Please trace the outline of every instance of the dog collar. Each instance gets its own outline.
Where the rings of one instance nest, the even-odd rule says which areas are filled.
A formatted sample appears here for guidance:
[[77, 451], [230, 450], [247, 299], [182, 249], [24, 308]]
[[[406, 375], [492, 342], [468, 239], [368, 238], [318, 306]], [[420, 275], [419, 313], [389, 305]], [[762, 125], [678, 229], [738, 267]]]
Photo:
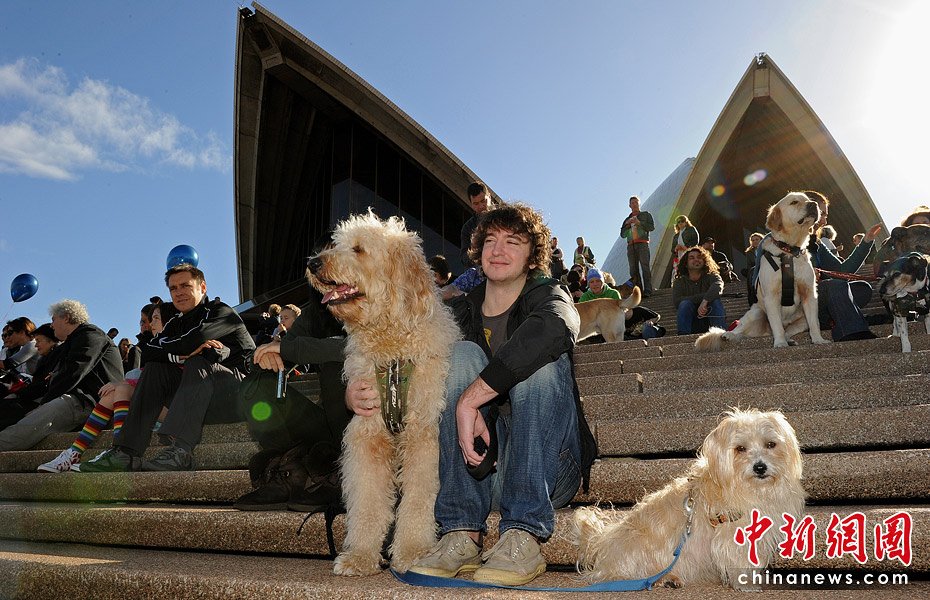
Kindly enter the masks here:
[[807, 251], [807, 249], [796, 246], [792, 246], [782, 241], [772, 238], [772, 242], [783, 252], [791, 255], [794, 257], [798, 257]]
[[381, 404], [381, 416], [389, 432], [396, 435], [404, 429], [404, 418], [406, 411], [409, 383], [413, 368], [413, 363], [407, 360], [400, 361], [394, 358], [388, 366], [379, 368], [377, 372], [377, 379]]
[[722, 524], [730, 522], [735, 522], [741, 519], [743, 515], [737, 512], [738, 513], [719, 513], [708, 518], [711, 526], [716, 527]]

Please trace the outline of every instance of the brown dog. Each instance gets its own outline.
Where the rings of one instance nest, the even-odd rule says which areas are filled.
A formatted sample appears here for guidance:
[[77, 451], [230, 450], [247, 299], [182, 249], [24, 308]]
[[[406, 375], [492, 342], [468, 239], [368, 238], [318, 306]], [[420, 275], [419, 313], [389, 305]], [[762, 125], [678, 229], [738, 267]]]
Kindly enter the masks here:
[[873, 272], [876, 277], [880, 275], [883, 265], [912, 252], [918, 252], [924, 254], [930, 254], [930, 225], [917, 224], [906, 227], [895, 227], [877, 252], [873, 264]]
[[578, 337], [579, 341], [599, 333], [609, 342], [623, 341], [626, 327], [626, 310], [637, 307], [641, 300], [641, 293], [639, 287], [633, 287], [632, 294], [621, 300], [607, 298], [597, 299], [578, 303], [574, 305], [579, 314], [581, 323]]

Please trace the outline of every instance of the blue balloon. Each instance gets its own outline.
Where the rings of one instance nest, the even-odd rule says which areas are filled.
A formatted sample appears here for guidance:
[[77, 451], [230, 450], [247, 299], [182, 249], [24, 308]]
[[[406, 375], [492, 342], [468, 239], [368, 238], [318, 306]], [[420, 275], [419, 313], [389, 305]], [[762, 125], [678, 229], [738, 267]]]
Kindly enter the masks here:
[[38, 282], [36, 277], [31, 274], [21, 274], [14, 278], [11, 284], [11, 295], [13, 302], [21, 302], [31, 298], [38, 292]]
[[191, 264], [192, 266], [197, 267], [199, 262], [199, 256], [197, 252], [192, 246], [186, 245], [179, 245], [173, 248], [172, 248], [167, 257], [167, 268], [169, 269], [180, 264], [185, 263]]

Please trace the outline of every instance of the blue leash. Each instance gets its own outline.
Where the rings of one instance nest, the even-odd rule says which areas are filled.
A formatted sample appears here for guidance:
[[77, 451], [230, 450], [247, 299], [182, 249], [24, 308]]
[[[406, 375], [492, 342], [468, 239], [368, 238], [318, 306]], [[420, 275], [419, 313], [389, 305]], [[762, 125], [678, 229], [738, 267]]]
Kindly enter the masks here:
[[670, 565], [659, 573], [648, 578], [633, 580], [620, 580], [597, 583], [582, 587], [561, 588], [557, 587], [537, 587], [509, 586], [477, 582], [469, 580], [426, 575], [412, 572], [400, 573], [392, 568], [391, 572], [397, 580], [410, 585], [424, 587], [473, 588], [491, 588], [551, 592], [616, 592], [650, 590], [657, 581], [670, 572], [677, 562], [684, 544], [688, 536], [688, 531], [682, 537], [674, 552], [674, 556]]

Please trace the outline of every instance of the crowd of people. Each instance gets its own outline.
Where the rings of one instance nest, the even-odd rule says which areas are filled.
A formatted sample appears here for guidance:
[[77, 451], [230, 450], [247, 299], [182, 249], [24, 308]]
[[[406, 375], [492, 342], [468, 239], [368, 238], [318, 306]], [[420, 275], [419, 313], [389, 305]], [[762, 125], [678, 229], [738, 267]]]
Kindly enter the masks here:
[[[241, 510], [324, 511], [340, 504], [338, 464], [342, 434], [353, 414], [370, 415], [370, 403], [378, 397], [376, 381], [342, 381], [345, 340], [341, 326], [313, 300], [304, 307], [270, 305], [253, 335], [233, 308], [207, 295], [206, 275], [192, 264], [172, 266], [164, 276], [170, 303], [154, 295], [142, 308], [136, 344], [123, 337], [119, 343], [92, 322], [83, 303], [66, 299], [49, 306], [50, 322], [38, 326], [26, 316], [8, 321], [3, 329], [0, 450], [28, 450], [53, 433], [77, 432], [72, 444], [38, 470], [48, 472], [190, 471], [205, 424], [244, 422], [261, 449], [248, 463], [253, 489], [234, 504]], [[655, 221], [634, 195], [620, 231], [627, 244], [632, 277], [619, 287], [611, 275], [596, 267], [594, 251], [578, 236], [568, 269], [562, 249], [538, 212], [523, 204], [494, 205], [486, 186], [477, 182], [467, 188], [475, 216], [461, 228], [464, 273], [455, 278], [444, 256], [429, 260], [436, 285], [446, 297], [464, 336], [455, 346], [446, 386], [447, 407], [440, 423], [440, 486], [435, 508], [439, 537], [434, 548], [414, 564], [413, 572], [450, 577], [472, 570], [479, 581], [512, 585], [526, 584], [546, 569], [539, 546], [554, 534], [554, 510], [567, 504], [588, 481], [597, 446], [581, 410], [572, 356], [580, 324], [574, 303], [621, 297], [638, 285], [647, 299], [654, 291], [649, 264], [649, 236]], [[825, 270], [819, 284], [821, 321], [838, 341], [874, 337], [861, 311], [871, 296], [871, 285], [828, 274], [856, 272], [870, 252], [881, 226], [856, 235], [847, 258], [828, 227], [829, 201], [822, 193], [806, 192], [819, 205], [821, 217], [807, 249], [816, 267]], [[673, 298], [680, 335], [728, 325], [721, 297], [725, 282], [740, 280], [729, 262], [684, 214], [675, 220]], [[287, 378], [295, 369], [319, 372], [320, 399], [310, 399]], [[751, 294], [763, 233], [752, 233], [747, 243], [744, 276]], [[641, 306], [629, 316], [645, 325], [638, 330], [642, 337], [661, 335], [657, 314]], [[489, 512], [500, 510], [500, 539], [492, 549], [482, 549]], [[90, 460], [82, 458], [106, 426], [113, 429], [111, 446]], [[486, 459], [492, 435], [498, 446], [493, 478], [474, 475]], [[920, 206], [903, 224], [930, 224], [930, 209]], [[154, 430], [163, 444], [146, 453]]]

